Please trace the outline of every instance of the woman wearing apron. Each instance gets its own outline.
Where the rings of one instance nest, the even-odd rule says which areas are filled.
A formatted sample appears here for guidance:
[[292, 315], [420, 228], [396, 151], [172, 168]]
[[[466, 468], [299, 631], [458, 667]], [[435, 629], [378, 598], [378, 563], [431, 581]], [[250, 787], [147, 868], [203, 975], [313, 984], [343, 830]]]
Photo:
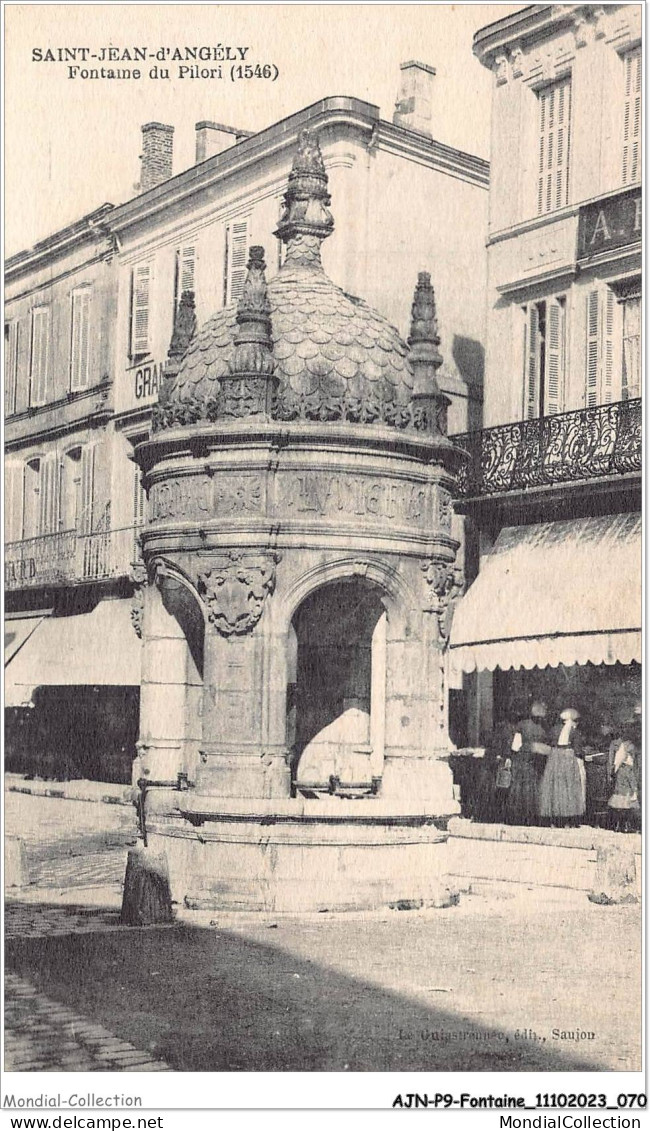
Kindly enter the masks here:
[[584, 743], [578, 726], [579, 712], [574, 708], [567, 708], [560, 713], [561, 723], [553, 730], [552, 747], [540, 785], [540, 816], [556, 825], [578, 825], [586, 810], [586, 778], [583, 753]]

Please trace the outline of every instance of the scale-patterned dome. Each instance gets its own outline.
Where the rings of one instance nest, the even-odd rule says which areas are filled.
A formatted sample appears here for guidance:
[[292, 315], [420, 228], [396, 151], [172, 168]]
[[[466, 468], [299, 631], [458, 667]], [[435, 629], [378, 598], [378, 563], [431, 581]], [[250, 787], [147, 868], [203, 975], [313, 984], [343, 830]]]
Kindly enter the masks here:
[[[327, 179], [317, 141], [308, 131], [303, 131], [284, 200], [284, 213], [276, 234], [286, 243], [286, 260], [277, 275], [266, 285], [262, 248], [253, 247], [241, 301], [216, 313], [193, 337], [193, 315], [190, 310], [191, 328], [181, 350], [173, 338], [170, 357], [179, 359], [164, 387], [153, 415], [156, 429], [263, 412], [278, 420], [336, 420], [367, 423], [377, 422], [398, 427], [423, 427], [421, 406], [413, 404], [418, 360], [412, 333], [408, 346], [387, 320], [361, 300], [345, 293], [326, 276], [320, 260], [320, 244], [333, 230]], [[434, 306], [433, 322], [427, 313], [425, 339], [437, 349]]]
[[[407, 357], [408, 348], [394, 328], [364, 302], [343, 292], [322, 271], [288, 261], [268, 286], [277, 389], [273, 415], [280, 419], [344, 419], [362, 421], [384, 420], [392, 424], [407, 424], [413, 388], [413, 374]], [[227, 307], [211, 318], [191, 342], [165, 403], [179, 424], [185, 415], [182, 409], [205, 403], [207, 409], [217, 399], [220, 381], [231, 373], [234, 356], [237, 307]]]

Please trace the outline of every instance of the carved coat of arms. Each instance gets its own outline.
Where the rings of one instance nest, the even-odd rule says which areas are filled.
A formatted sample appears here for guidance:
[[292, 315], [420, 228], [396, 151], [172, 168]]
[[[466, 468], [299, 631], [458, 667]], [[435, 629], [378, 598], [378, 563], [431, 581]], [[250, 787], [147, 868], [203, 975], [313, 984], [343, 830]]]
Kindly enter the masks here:
[[424, 609], [436, 615], [439, 641], [444, 648], [449, 640], [455, 603], [464, 590], [464, 579], [461, 571], [451, 563], [435, 558], [422, 561], [421, 566], [427, 586], [427, 602]]
[[230, 551], [225, 559], [221, 559], [198, 576], [198, 589], [208, 609], [208, 620], [223, 636], [242, 635], [252, 630], [261, 618], [266, 597], [274, 592], [276, 576], [276, 565], [280, 558], [280, 554], [274, 553], [257, 556], [249, 556], [237, 551]]

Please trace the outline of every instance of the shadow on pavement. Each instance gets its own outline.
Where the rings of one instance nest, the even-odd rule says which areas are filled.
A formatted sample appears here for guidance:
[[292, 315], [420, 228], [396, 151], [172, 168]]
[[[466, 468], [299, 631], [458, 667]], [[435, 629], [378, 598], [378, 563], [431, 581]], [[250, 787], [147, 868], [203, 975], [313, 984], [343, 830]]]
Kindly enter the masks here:
[[[431, 1005], [299, 955], [288, 949], [290, 926], [283, 922], [272, 944], [253, 940], [238, 931], [180, 925], [145, 929], [106, 929], [46, 937], [15, 937], [6, 943], [6, 966], [54, 1000], [104, 1026], [116, 1036], [164, 1060], [176, 1071], [402, 1071], [598, 1071], [603, 1065], [537, 1041], [515, 1039], [513, 1033], [483, 1025], [460, 1011]], [[436, 984], [435, 949], [444, 943], [448, 927], [441, 919], [419, 933], [431, 957], [430, 984]], [[382, 924], [359, 923], [357, 946], [368, 970], [374, 965], [373, 939]], [[409, 926], [405, 921], [399, 923], [395, 963], [408, 945]], [[340, 932], [340, 948], [350, 946], [345, 927]], [[336, 947], [336, 925], [326, 925]], [[323, 937], [319, 923], [315, 923], [313, 938]], [[518, 994], [506, 971], [503, 979]], [[384, 935], [384, 968], [388, 937]]]

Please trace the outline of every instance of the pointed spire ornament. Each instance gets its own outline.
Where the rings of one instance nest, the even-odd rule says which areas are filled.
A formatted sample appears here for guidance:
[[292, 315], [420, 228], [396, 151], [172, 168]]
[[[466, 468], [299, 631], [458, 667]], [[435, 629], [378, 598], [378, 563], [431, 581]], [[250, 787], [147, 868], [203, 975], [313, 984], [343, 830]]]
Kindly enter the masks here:
[[270, 305], [265, 274], [264, 247], [254, 245], [249, 251], [246, 277], [237, 310], [233, 357], [229, 364], [230, 374], [221, 378], [217, 418], [257, 415], [270, 416], [277, 380], [274, 375], [275, 369]]
[[320, 245], [333, 231], [334, 221], [329, 210], [331, 200], [328, 190], [328, 180], [316, 132], [304, 128], [299, 135], [298, 147], [288, 179], [288, 187], [283, 199], [283, 214], [275, 234], [286, 246], [286, 261], [320, 267]]
[[196, 332], [197, 324], [195, 309], [195, 299], [193, 291], [183, 291], [175, 313], [173, 331], [167, 356], [168, 360], [165, 369], [165, 377], [175, 377], [178, 372], [182, 360]]
[[173, 330], [164, 371], [164, 377], [160, 386], [157, 404], [153, 408], [152, 420], [154, 431], [165, 426], [166, 413], [183, 359], [196, 332], [197, 326], [194, 291], [183, 291], [175, 313]]
[[410, 361], [415, 377], [413, 398], [414, 422], [419, 429], [435, 435], [447, 435], [447, 410], [450, 400], [439, 389], [436, 373], [443, 363], [439, 348], [440, 342], [437, 320], [434, 289], [428, 272], [419, 272], [411, 312], [411, 326], [408, 340]]

